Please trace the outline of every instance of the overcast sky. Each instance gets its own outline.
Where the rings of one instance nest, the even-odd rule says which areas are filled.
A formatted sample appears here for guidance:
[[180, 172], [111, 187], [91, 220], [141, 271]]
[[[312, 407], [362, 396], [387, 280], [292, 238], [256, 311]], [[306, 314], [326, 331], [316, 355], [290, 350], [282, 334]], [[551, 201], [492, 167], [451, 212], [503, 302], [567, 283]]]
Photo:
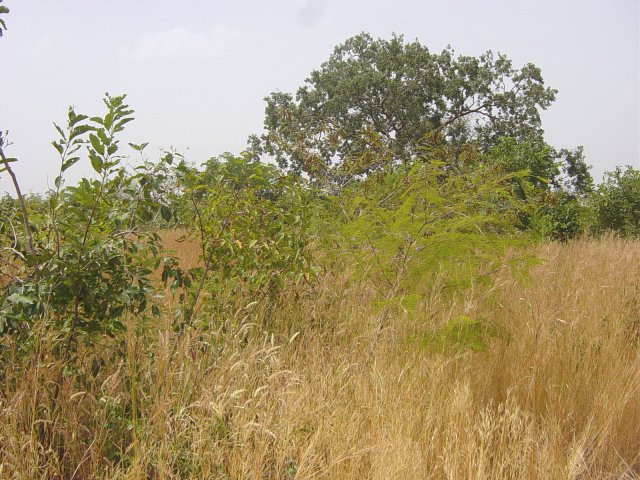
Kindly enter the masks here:
[[[136, 121], [128, 125], [124, 142], [149, 142], [148, 157], [157, 158], [161, 148], [174, 147], [198, 163], [226, 151], [238, 153], [245, 147], [248, 134], [261, 132], [264, 112], [263, 98], [274, 90], [292, 92], [329, 56], [334, 46], [362, 30], [386, 39], [394, 32], [419, 41], [436, 53], [450, 44], [458, 54], [477, 55], [489, 49], [507, 54], [517, 67], [529, 61], [541, 68], [546, 84], [559, 90], [555, 104], [542, 115], [548, 142], [557, 147], [583, 146], [597, 181], [604, 171], [626, 163], [640, 168], [640, 52], [638, 0], [446, 0], [316, 0], [226, 1], [184, 0], [180, 2], [159, 0], [4, 0], [11, 13], [5, 17], [9, 28], [0, 42], [0, 130], [10, 130], [9, 156], [20, 158], [15, 167], [24, 191], [39, 192], [52, 185], [57, 169], [57, 154], [49, 143], [57, 137], [52, 122], [64, 123], [68, 105], [75, 105], [79, 113], [102, 114], [101, 99], [104, 93], [127, 93], [130, 104], [136, 111]], [[0, 193], [13, 190], [6, 174], [0, 174]], [[72, 169], [71, 180], [92, 170], [79, 164]]]

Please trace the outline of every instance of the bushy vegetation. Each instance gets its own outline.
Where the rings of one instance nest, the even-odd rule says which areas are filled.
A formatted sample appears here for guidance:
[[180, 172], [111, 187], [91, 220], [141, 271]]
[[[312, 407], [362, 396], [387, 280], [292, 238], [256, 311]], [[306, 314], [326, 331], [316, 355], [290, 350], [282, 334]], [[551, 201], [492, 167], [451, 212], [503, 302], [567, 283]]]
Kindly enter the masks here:
[[594, 219], [593, 227], [596, 232], [613, 231], [625, 236], [640, 237], [640, 171], [629, 166], [624, 170], [619, 167], [612, 172], [607, 172], [604, 181], [598, 188], [592, 199]]
[[[29, 202], [25, 212], [7, 202], [8, 211], [2, 222], [3, 246], [1, 262], [12, 270], [6, 276], [0, 311], [0, 332], [29, 336], [39, 319], [45, 317], [56, 324], [66, 349], [81, 338], [91, 341], [93, 335], [113, 334], [124, 327], [121, 320], [126, 313], [143, 314], [149, 305], [152, 288], [150, 275], [159, 265], [159, 236], [146, 226], [154, 211], [167, 207], [154, 198], [153, 191], [158, 185], [157, 165], [145, 164], [129, 172], [121, 164], [120, 146], [116, 136], [132, 118], [123, 97], [106, 96], [105, 101], [107, 111], [104, 117], [89, 118], [69, 110], [67, 130], [56, 126], [61, 138], [53, 143], [60, 156], [60, 169], [55, 181], [55, 189], [38, 201]], [[79, 153], [84, 149], [96, 174], [95, 178], [84, 178], [76, 185], [64, 187], [64, 173], [80, 160]], [[20, 216], [25, 227], [23, 236], [17, 233], [15, 225], [20, 223]]]
[[[123, 96], [104, 96], [105, 113], [91, 117], [71, 109], [53, 144], [60, 161], [53, 189], [42, 196], [24, 196], [0, 135], [0, 169], [11, 177], [16, 195], [0, 198], [0, 473], [15, 478], [461, 478], [475, 470], [480, 478], [601, 478], [606, 474], [638, 474], [638, 416], [629, 405], [640, 384], [638, 357], [637, 269], [599, 282], [573, 249], [606, 264], [602, 244], [621, 249], [637, 265], [637, 246], [609, 238], [601, 243], [546, 247], [532, 245], [539, 238], [567, 241], [586, 234], [636, 237], [640, 232], [640, 174], [631, 167], [616, 170], [595, 188], [581, 149], [555, 149], [543, 140], [539, 111], [552, 103], [556, 91], [544, 86], [540, 70], [532, 64], [516, 69], [505, 56], [455, 57], [451, 49], [435, 56], [417, 42], [375, 40], [364, 33], [344, 42], [294, 96], [277, 93], [266, 98], [265, 135], [250, 137], [247, 153], [222, 155], [195, 166], [173, 150], [150, 162], [145, 143], [122, 146], [119, 137], [134, 113]], [[91, 166], [95, 175], [68, 186], [64, 174], [82, 161]], [[583, 296], [561, 296], [584, 269], [592, 276]], [[533, 267], [548, 254], [566, 270], [564, 278]], [[135, 167], [128, 166], [126, 151], [140, 157]], [[586, 298], [603, 297], [591, 310]], [[558, 291], [544, 290], [550, 276]], [[422, 457], [405, 458], [414, 449]]]

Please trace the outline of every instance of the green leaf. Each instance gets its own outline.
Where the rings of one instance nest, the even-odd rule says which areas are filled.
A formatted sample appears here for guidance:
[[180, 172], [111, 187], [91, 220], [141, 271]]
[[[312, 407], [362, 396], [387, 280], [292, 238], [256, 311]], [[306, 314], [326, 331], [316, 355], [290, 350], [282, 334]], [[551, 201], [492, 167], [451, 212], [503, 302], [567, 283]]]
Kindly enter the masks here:
[[103, 122], [104, 127], [108, 130], [110, 129], [113, 121], [113, 114], [112, 112], [108, 112], [105, 116]]
[[75, 125], [89, 118], [87, 115], [79, 114], [75, 114], [75, 112], [71, 107], [69, 110], [69, 124], [71, 127], [75, 127]]
[[75, 127], [71, 132], [69, 137], [69, 141], [87, 132], [95, 130], [95, 127], [94, 127], [90, 125], [82, 125]]
[[141, 152], [149, 145], [146, 142], [139, 145], [133, 144], [134, 143], [129, 143], [128, 145], [135, 150]]
[[170, 221], [172, 217], [172, 213], [170, 209], [165, 205], [161, 205], [160, 210], [162, 218], [167, 222], [169, 222]]
[[112, 139], [112, 138], [107, 135], [107, 131], [104, 129], [97, 129], [96, 131], [97, 135], [101, 142], [104, 146], [108, 146], [111, 145]]
[[15, 304], [32, 305], [36, 300], [34, 297], [21, 294], [17, 293], [13, 293], [6, 299]]
[[114, 132], [119, 132], [123, 130], [124, 125], [134, 120], [134, 118], [126, 118], [116, 123], [116, 124], [114, 128]]
[[99, 138], [95, 134], [91, 134], [90, 133], [89, 138], [91, 145], [95, 151], [99, 154], [103, 155], [104, 153], [104, 146], [101, 142]]
[[61, 169], [63, 173], [65, 171], [72, 166], [80, 160], [80, 157], [72, 157], [67, 159], [66, 159], [62, 165]]
[[64, 132], [61, 127], [54, 123], [54, 126], [62, 138], [62, 139], [66, 140], [66, 136]]
[[102, 158], [97, 155], [93, 152], [89, 152], [89, 156], [93, 169], [98, 173], [102, 173], [103, 167], [103, 162]]
[[107, 155], [110, 156], [111, 156], [117, 152], [118, 150], [117, 142], [114, 143], [108, 146], [107, 151]]

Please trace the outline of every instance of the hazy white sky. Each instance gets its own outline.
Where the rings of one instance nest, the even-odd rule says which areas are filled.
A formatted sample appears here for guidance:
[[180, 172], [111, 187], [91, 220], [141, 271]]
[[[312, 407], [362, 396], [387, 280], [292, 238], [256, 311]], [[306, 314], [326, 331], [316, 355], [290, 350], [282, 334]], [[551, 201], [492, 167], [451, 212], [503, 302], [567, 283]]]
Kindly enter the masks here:
[[[335, 45], [362, 31], [387, 38], [394, 32], [419, 41], [437, 53], [449, 43], [459, 54], [478, 55], [488, 49], [507, 54], [517, 67], [529, 61], [541, 67], [546, 84], [560, 90], [555, 104], [542, 116], [549, 143], [560, 148], [583, 145], [596, 180], [616, 165], [630, 164], [640, 168], [640, 12], [638, 0], [391, 0], [316, 0], [226, 1], [184, 0], [178, 3], [161, 0], [4, 0], [11, 12], [6, 18], [9, 29], [0, 41], [0, 130], [10, 130], [11, 145], [6, 153], [20, 160], [14, 167], [25, 191], [40, 192], [52, 185], [57, 169], [57, 154], [49, 143], [57, 137], [52, 122], [64, 123], [68, 105], [75, 105], [79, 113], [101, 114], [103, 93], [127, 93], [137, 121], [129, 124], [123, 142], [150, 142], [147, 154], [156, 159], [162, 147], [175, 147], [196, 163], [226, 151], [237, 153], [244, 148], [248, 134], [261, 132], [264, 109], [263, 97], [276, 90], [293, 92], [315, 67], [327, 58]], [[0, 174], [0, 193], [13, 190], [6, 174]], [[91, 168], [77, 164], [71, 171], [71, 181]]]

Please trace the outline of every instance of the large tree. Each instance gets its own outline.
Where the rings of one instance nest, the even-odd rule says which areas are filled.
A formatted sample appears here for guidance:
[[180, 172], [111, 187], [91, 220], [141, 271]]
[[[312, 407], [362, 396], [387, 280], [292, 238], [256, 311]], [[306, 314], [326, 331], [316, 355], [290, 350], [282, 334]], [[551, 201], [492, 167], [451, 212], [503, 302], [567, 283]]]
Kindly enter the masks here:
[[417, 153], [426, 134], [431, 133], [450, 144], [457, 145], [471, 142], [483, 150], [495, 144], [498, 138], [506, 137], [543, 143], [540, 112], [553, 102], [556, 91], [545, 86], [539, 68], [530, 63], [517, 70], [506, 56], [489, 51], [479, 57], [455, 56], [451, 47], [435, 55], [417, 41], [406, 43], [402, 36], [393, 36], [390, 40], [376, 39], [363, 32], [338, 46], [329, 59], [310, 75], [294, 96], [288, 93], [273, 93], [266, 97], [265, 134], [250, 137], [250, 147], [254, 152], [274, 157], [281, 166], [305, 173], [318, 180], [324, 177], [340, 181], [372, 170], [384, 163], [402, 161]]

